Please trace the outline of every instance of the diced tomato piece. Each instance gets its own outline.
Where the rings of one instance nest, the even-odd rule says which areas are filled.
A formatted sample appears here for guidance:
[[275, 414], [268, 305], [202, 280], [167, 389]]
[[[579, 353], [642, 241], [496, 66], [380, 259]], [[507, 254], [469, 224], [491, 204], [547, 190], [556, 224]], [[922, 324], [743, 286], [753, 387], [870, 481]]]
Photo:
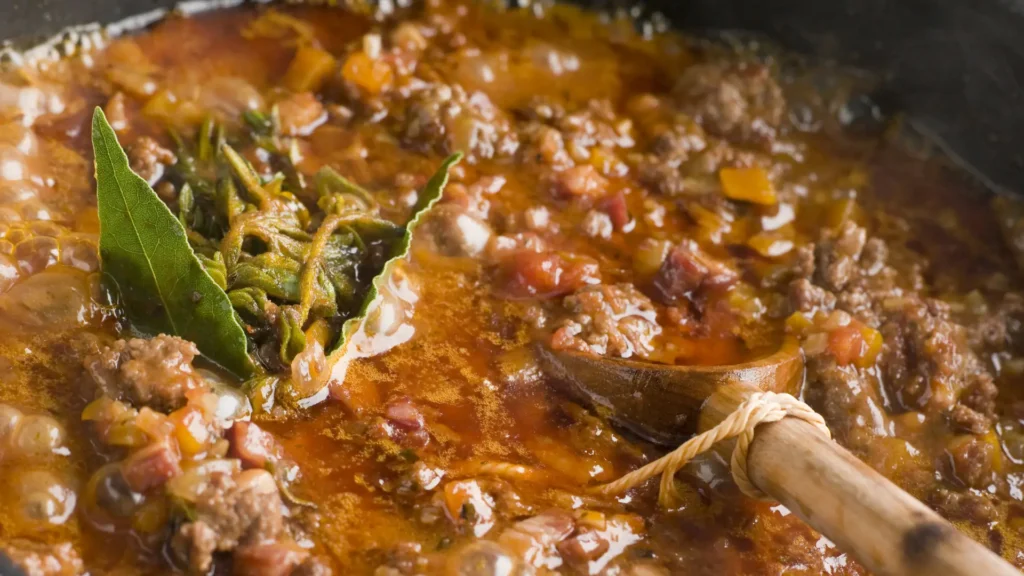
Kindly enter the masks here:
[[632, 219], [629, 213], [624, 193], [619, 191], [607, 197], [598, 204], [598, 208], [602, 211], [608, 214], [616, 230], [622, 230], [629, 224]]
[[587, 284], [599, 282], [599, 272], [597, 263], [589, 259], [577, 257], [570, 258], [551, 252], [539, 253], [528, 251], [517, 251], [503, 261], [504, 288], [508, 295], [518, 298], [537, 297], [546, 298], [567, 294]]
[[865, 348], [865, 342], [860, 327], [854, 322], [831, 331], [828, 336], [828, 348], [836, 360], [837, 364], [843, 366], [851, 364], [860, 359], [864, 352]]

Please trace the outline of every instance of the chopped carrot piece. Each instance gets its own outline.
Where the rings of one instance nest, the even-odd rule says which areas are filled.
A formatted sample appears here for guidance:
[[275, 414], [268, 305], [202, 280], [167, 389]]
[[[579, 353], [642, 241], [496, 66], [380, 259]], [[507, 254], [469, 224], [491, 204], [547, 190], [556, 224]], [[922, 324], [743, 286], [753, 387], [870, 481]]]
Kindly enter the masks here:
[[284, 85], [294, 92], [315, 92], [321, 87], [326, 79], [335, 68], [336, 60], [331, 54], [321, 49], [308, 45], [304, 45], [299, 47], [283, 79]]
[[204, 451], [210, 439], [210, 433], [202, 413], [194, 407], [188, 406], [172, 413], [169, 417], [175, 426], [174, 435], [180, 450], [184, 456], [189, 457]]
[[766, 171], [760, 168], [724, 168], [719, 171], [719, 176], [725, 196], [730, 199], [764, 205], [773, 205], [777, 203], [776, 193]]
[[828, 337], [828, 349], [835, 358], [838, 365], [843, 366], [851, 364], [858, 360], [862, 357], [864, 346], [864, 340], [861, 331], [858, 326], [852, 323], [829, 332]]
[[804, 333], [811, 328], [813, 324], [810, 319], [801, 312], [794, 312], [785, 320], [786, 333], [799, 335]]
[[791, 251], [794, 246], [794, 242], [783, 235], [774, 231], [772, 232], [761, 232], [753, 236], [747, 241], [747, 245], [766, 258], [772, 258], [781, 256]]
[[394, 79], [394, 73], [390, 65], [378, 59], [374, 59], [361, 50], [350, 55], [344, 64], [342, 72], [344, 79], [371, 94], [379, 94], [390, 88]]

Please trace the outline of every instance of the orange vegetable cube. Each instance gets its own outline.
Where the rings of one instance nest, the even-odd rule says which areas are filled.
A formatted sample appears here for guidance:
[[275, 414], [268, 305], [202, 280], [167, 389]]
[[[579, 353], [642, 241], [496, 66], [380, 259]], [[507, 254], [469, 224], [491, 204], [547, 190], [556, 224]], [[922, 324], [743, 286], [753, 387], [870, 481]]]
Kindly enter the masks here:
[[877, 358], [881, 351], [883, 343], [883, 339], [881, 333], [877, 330], [866, 325], [861, 325], [860, 328], [861, 337], [864, 343], [861, 357], [856, 361], [856, 365], [861, 368], [867, 368], [875, 364]]
[[812, 327], [813, 325], [810, 319], [800, 312], [794, 312], [785, 320], [785, 329], [787, 334], [794, 334], [799, 335], [804, 333]]
[[778, 232], [761, 232], [751, 237], [747, 242], [747, 245], [766, 258], [772, 258], [784, 255], [792, 250], [794, 246], [794, 242]]
[[345, 62], [342, 71], [343, 79], [374, 95], [382, 93], [391, 87], [394, 80], [394, 73], [391, 66], [379, 59], [374, 59], [361, 50], [350, 55]]
[[169, 417], [174, 424], [174, 435], [182, 455], [187, 457], [196, 455], [204, 451], [209, 443], [211, 435], [205, 417], [199, 409], [191, 406], [187, 406], [172, 413]]
[[294, 92], [314, 92], [318, 90], [336, 66], [336, 60], [331, 54], [321, 49], [308, 45], [304, 45], [299, 47], [283, 79], [284, 85]]
[[724, 195], [729, 199], [764, 205], [773, 205], [777, 203], [777, 195], [766, 171], [761, 168], [723, 168], [718, 172]]

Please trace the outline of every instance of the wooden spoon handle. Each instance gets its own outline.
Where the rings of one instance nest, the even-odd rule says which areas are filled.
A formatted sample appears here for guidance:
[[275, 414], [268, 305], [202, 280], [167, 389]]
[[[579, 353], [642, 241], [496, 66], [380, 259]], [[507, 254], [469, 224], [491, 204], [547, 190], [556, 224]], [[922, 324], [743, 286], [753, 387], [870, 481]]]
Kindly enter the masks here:
[[875, 573], [897, 575], [1021, 575], [1018, 571], [987, 548], [958, 531], [955, 527], [834, 442], [827, 439], [807, 422], [788, 417], [780, 421], [760, 426], [750, 447], [747, 461], [750, 480], [763, 491], [776, 499]]
[[[788, 416], [780, 421], [759, 426], [748, 452], [747, 469], [750, 480], [764, 492], [777, 500], [856, 559], [874, 573], [886, 575], [923, 575], [965, 576], [971, 575], [1020, 576], [1020, 572], [984, 546], [966, 536], [930, 509], [855, 457], [838, 444], [826, 438], [811, 424]], [[734, 409], [738, 402], [758, 389], [734, 384], [711, 396], [701, 415], [703, 427], [718, 421]]]

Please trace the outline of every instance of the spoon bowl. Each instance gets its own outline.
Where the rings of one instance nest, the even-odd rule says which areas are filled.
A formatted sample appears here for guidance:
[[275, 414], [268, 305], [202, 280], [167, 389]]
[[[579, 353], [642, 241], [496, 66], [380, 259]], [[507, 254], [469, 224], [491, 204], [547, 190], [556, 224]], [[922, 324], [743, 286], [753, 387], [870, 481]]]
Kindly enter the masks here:
[[744, 383], [760, 390], [799, 396], [803, 381], [803, 357], [797, 340], [788, 337], [778, 351], [768, 356], [745, 363], [719, 366], [679, 366], [601, 357], [573, 351], [558, 351], [542, 346], [537, 353], [545, 372], [566, 388], [569, 394], [587, 403], [603, 416], [646, 439], [662, 445], [677, 445], [696, 431], [699, 415], [708, 398], [727, 385]]

